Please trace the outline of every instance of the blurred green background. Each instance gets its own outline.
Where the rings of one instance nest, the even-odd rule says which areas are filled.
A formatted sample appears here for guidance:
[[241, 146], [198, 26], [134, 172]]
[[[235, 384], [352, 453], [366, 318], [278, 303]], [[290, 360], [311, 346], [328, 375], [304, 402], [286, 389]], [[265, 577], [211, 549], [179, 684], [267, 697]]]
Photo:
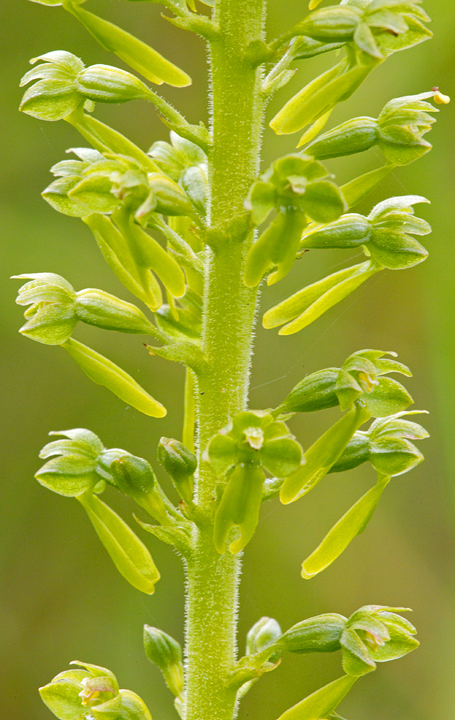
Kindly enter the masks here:
[[[17, 85], [31, 57], [60, 48], [81, 55], [86, 63], [117, 63], [62, 8], [47, 8], [22, 0], [2, 0], [1, 89], [2, 104], [0, 221], [2, 226], [1, 265], [2, 444], [0, 637], [1, 717], [10, 720], [43, 720], [50, 717], [35, 691], [75, 658], [107, 666], [117, 674], [121, 686], [136, 690], [148, 703], [155, 720], [176, 718], [170, 695], [154, 667], [145, 659], [141, 645], [141, 625], [147, 621], [182, 639], [183, 615], [182, 568], [170, 549], [147, 537], [163, 578], [151, 599], [134, 590], [115, 572], [77, 503], [45, 491], [33, 478], [48, 431], [83, 426], [97, 432], [108, 447], [121, 446], [156, 463], [155, 448], [160, 435], [179, 436], [183, 369], [146, 355], [140, 339], [80, 327], [77, 334], [123, 366], [169, 407], [167, 419], [151, 420], [124, 405], [100, 387], [92, 385], [62, 350], [30, 342], [17, 334], [23, 316], [14, 302], [17, 283], [7, 280], [11, 274], [49, 271], [63, 274], [77, 289], [93, 286], [128, 297], [107, 268], [89, 232], [80, 221], [57, 214], [39, 196], [49, 180], [48, 167], [62, 159], [66, 148], [84, 144], [67, 123], [44, 123], [17, 113], [21, 93]], [[361, 209], [391, 195], [417, 193], [431, 197], [432, 204], [418, 209], [433, 225], [428, 262], [407, 272], [384, 272], [301, 334], [279, 340], [275, 332], [258, 329], [251, 392], [251, 407], [274, 406], [305, 373], [342, 362], [352, 351], [367, 347], [396, 350], [415, 375], [407, 384], [419, 407], [432, 412], [424, 421], [433, 436], [424, 445], [426, 463], [391, 483], [367, 532], [329, 570], [307, 583], [300, 578], [299, 565], [331, 525], [373, 481], [371, 468], [329, 477], [307, 500], [284, 508], [275, 500], [264, 507], [259, 528], [246, 553], [241, 592], [240, 645], [249, 627], [262, 615], [271, 615], [286, 627], [310, 615], [331, 611], [349, 614], [365, 603], [412, 606], [422, 645], [419, 651], [362, 679], [340, 710], [351, 720], [453, 720], [455, 707], [454, 523], [455, 320], [453, 228], [455, 224], [454, 191], [454, 106], [443, 107], [431, 136], [435, 150], [415, 164], [396, 172]], [[390, 98], [429, 90], [436, 85], [454, 96], [454, 56], [455, 6], [443, 0], [426, 0], [425, 7], [434, 20], [435, 40], [390, 58], [335, 115], [336, 123], [355, 115], [375, 115]], [[186, 69], [194, 79], [192, 88], [163, 91], [193, 122], [206, 117], [206, 72], [204, 43], [160, 19], [160, 6], [116, 0], [92, 0], [89, 6], [139, 35]], [[251, 720], [273, 720], [293, 702], [339, 674], [340, 656], [287, 657], [280, 668], [257, 684], [242, 704], [241, 717]], [[149, 105], [138, 103], [117, 107], [97, 107], [97, 116], [124, 132], [145, 148], [167, 134]], [[264, 293], [263, 308], [325, 272], [347, 258], [332, 251], [308, 254], [286, 280]], [[381, 163], [379, 150], [329, 164], [341, 183]], [[269, 28], [273, 35], [301, 17], [305, 3], [270, 0]], [[331, 411], [292, 420], [292, 427], [305, 447], [331, 422]], [[324, 58], [306, 62], [288, 90], [280, 91], [269, 111], [269, 118], [298, 87], [331, 61]], [[276, 138], [269, 130], [265, 135], [265, 163], [293, 149], [294, 138]], [[113, 506], [130, 518], [132, 507], [107, 491]]]

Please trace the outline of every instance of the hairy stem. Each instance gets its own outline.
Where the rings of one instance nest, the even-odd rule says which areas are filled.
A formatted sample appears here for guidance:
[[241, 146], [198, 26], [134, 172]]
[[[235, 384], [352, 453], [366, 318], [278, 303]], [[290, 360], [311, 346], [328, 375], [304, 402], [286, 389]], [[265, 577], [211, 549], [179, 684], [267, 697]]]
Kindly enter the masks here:
[[207, 518], [207, 524], [195, 531], [195, 548], [187, 568], [186, 679], [187, 683], [186, 720], [232, 720], [235, 713], [235, 691], [228, 687], [228, 677], [236, 658], [236, 622], [240, 559], [227, 552], [221, 557], [214, 548], [212, 518], [217, 479], [201, 457], [208, 440], [236, 414], [246, 408], [257, 290], [246, 288], [243, 278], [246, 255], [253, 240], [246, 221], [244, 202], [249, 188], [259, 171], [260, 143], [264, 109], [261, 94], [261, 71], [251, 66], [244, 58], [249, 43], [262, 39], [264, 20], [264, 0], [218, 0], [213, 16], [221, 34], [210, 45], [211, 81], [212, 85], [211, 102], [213, 144], [209, 157], [210, 205], [210, 227], [215, 239], [213, 249], [207, 250], [203, 320], [203, 350], [207, 361], [204, 371], [198, 375], [195, 387], [200, 469], [197, 486], [197, 502]]

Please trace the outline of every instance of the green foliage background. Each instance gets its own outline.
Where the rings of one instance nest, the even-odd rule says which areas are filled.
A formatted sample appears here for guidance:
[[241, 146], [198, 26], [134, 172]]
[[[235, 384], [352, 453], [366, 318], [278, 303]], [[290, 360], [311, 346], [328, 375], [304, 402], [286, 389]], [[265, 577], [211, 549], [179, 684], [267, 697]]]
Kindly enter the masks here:
[[[147, 621], [182, 639], [183, 615], [182, 568], [171, 550], [148, 538], [163, 578], [151, 599], [132, 589], [115, 571], [77, 503], [45, 491], [32, 479], [49, 430], [83, 426], [98, 433], [108, 447], [121, 446], [156, 463], [155, 448], [160, 435], [179, 436], [184, 370], [148, 356], [138, 338], [78, 327], [77, 336], [118, 362], [169, 407], [165, 420], [149, 420], [88, 381], [63, 351], [29, 342], [17, 334], [22, 311], [14, 305], [16, 284], [8, 281], [10, 274], [51, 271], [64, 275], [76, 288], [99, 287], [130, 300], [105, 265], [88, 229], [79, 221], [55, 213], [38, 195], [48, 182], [48, 167], [63, 158], [65, 148], [84, 144], [68, 124], [40, 122], [16, 112], [21, 94], [17, 84], [32, 56], [62, 48], [82, 56], [85, 62], [117, 63], [67, 13], [20, 0], [3, 0], [1, 55], [1, 284], [2, 430], [0, 437], [2, 456], [0, 571], [0, 632], [1, 716], [10, 720], [43, 719], [51, 717], [35, 691], [75, 658], [107, 666], [117, 674], [121, 686], [135, 690], [148, 702], [155, 720], [175, 717], [170, 696], [156, 670], [146, 660], [141, 647], [141, 624]], [[331, 525], [374, 480], [371, 468], [329, 477], [305, 500], [285, 508], [276, 500], [264, 506], [259, 528], [246, 553], [241, 594], [240, 639], [261, 615], [272, 615], [285, 627], [308, 616], [329, 611], [347, 614], [367, 603], [411, 606], [422, 646], [418, 652], [361, 680], [341, 710], [349, 719], [452, 720], [455, 703], [454, 594], [453, 582], [455, 423], [455, 322], [453, 229], [455, 225], [453, 106], [443, 107], [430, 138], [435, 147], [431, 154], [394, 174], [365, 205], [365, 210], [385, 196], [416, 193], [431, 197], [432, 205], [418, 209], [433, 225], [429, 261], [408, 273], [385, 272], [303, 332], [286, 339], [258, 328], [251, 397], [251, 407], [274, 406], [305, 373], [340, 363], [353, 351], [366, 347], [396, 350], [416, 376], [406, 383], [419, 407], [432, 411], [424, 422], [433, 436], [424, 446], [426, 462], [410, 474], [392, 481], [367, 532], [330, 569], [307, 583], [300, 578], [299, 564]], [[455, 97], [454, 62], [455, 5], [444, 0], [425, 0], [436, 40], [392, 57], [370, 77], [350, 102], [338, 107], [335, 122], [357, 115], [375, 115], [390, 98], [429, 90], [435, 85]], [[193, 122], [206, 117], [205, 48], [200, 40], [161, 21], [159, 6], [110, 0], [93, 0], [89, 5], [152, 44], [193, 75], [193, 88], [163, 91]], [[272, 720], [291, 704], [339, 674], [340, 658], [336, 656], [287, 657], [279, 669], [256, 685], [245, 700], [241, 717], [251, 720]], [[138, 103], [117, 107], [97, 107], [97, 116], [126, 133], [144, 148], [167, 135], [150, 105]], [[313, 251], [300, 260], [286, 280], [264, 294], [264, 308], [337, 265], [346, 256]], [[274, 34], [300, 19], [305, 3], [270, 0], [269, 28]], [[329, 163], [341, 183], [379, 163], [379, 150]], [[330, 411], [291, 421], [304, 448], [330, 424]], [[290, 88], [280, 92], [269, 111], [278, 110], [290, 92], [327, 65], [328, 58], [306, 61]], [[276, 138], [270, 130], [265, 136], [265, 163], [293, 149], [293, 138]], [[132, 508], [112, 494], [112, 504], [130, 518]]]

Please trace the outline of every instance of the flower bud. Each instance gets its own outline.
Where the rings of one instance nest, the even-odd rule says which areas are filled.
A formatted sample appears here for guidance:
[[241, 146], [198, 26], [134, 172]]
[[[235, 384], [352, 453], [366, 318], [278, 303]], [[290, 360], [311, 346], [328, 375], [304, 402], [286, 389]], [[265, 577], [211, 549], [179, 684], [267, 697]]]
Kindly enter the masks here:
[[369, 460], [370, 445], [370, 441], [366, 433], [360, 432], [356, 432], [339, 458], [329, 471], [329, 473], [343, 472], [355, 468]]
[[106, 480], [112, 484], [123, 493], [129, 495], [151, 515], [164, 524], [168, 524], [168, 517], [161, 493], [157, 485], [155, 474], [146, 460], [123, 451], [114, 449], [107, 451], [100, 456], [98, 466], [102, 463], [107, 465]]
[[208, 187], [207, 168], [204, 166], [196, 166], [186, 169], [182, 174], [180, 182], [182, 188], [192, 203], [195, 208], [200, 214], [205, 215], [208, 201]]
[[368, 242], [371, 235], [371, 225], [367, 218], [361, 215], [352, 213], [344, 215], [336, 221], [326, 225], [322, 228], [314, 232], [304, 233], [302, 237], [301, 248], [316, 248], [320, 249], [333, 248], [355, 248]]
[[326, 159], [359, 153], [367, 150], [371, 148], [377, 143], [378, 137], [378, 128], [377, 121], [372, 118], [366, 117], [361, 117], [346, 122], [327, 132], [320, 136], [305, 149], [305, 152], [318, 159]]
[[348, 42], [352, 40], [355, 31], [360, 21], [360, 14], [355, 8], [347, 7], [328, 7], [317, 11], [313, 12], [298, 26], [299, 34], [305, 35], [317, 40], [330, 43], [335, 42]]
[[149, 463], [145, 460], [139, 457], [128, 454], [122, 454], [124, 455], [111, 461], [110, 468], [115, 486], [123, 493], [134, 496], [138, 493], [147, 494], [153, 490], [156, 482], [156, 477]]
[[283, 402], [274, 412], [275, 415], [298, 412], [310, 412], [333, 407], [338, 405], [338, 399], [335, 391], [335, 387], [339, 372], [339, 368], [328, 368], [310, 374], [298, 383], [289, 394]]
[[207, 199], [207, 157], [203, 151], [193, 143], [179, 136], [174, 132], [170, 132], [171, 144], [161, 141], [156, 142], [151, 146], [149, 153], [161, 170], [174, 181], [180, 184], [194, 206], [200, 213], [205, 214]]
[[180, 644], [166, 633], [148, 625], [144, 625], [143, 639], [145, 652], [149, 660], [159, 667], [170, 690], [177, 697], [181, 697], [183, 692], [183, 675], [182, 652]]
[[[278, 623], [275, 619], [267, 617], [261, 617], [252, 627], [247, 634], [246, 645], [246, 655], [253, 655], [261, 652], [271, 645], [275, 645], [282, 633], [281, 629]], [[279, 652], [269, 656], [269, 662], [276, 662], [279, 658]]]
[[153, 330], [153, 326], [141, 310], [131, 303], [121, 300], [110, 294], [100, 290], [90, 288], [77, 292], [76, 297], [76, 313], [78, 318], [84, 322], [108, 330], [114, 330], [131, 333], [148, 334]]
[[197, 468], [197, 461], [195, 456], [178, 440], [162, 437], [159, 442], [158, 449], [158, 459], [170, 477], [182, 499], [187, 503], [191, 503], [193, 498], [194, 480], [194, 474]]
[[295, 653], [320, 652], [332, 652], [340, 649], [340, 639], [346, 623], [346, 617], [333, 613], [322, 615], [307, 619], [296, 624], [283, 634], [277, 643], [282, 648], [287, 651]]
[[186, 194], [179, 185], [169, 178], [160, 173], [148, 173], [148, 184], [150, 191], [148, 197], [136, 212], [136, 218], [142, 218], [153, 212], [169, 216], [181, 215], [190, 216], [194, 213], [193, 208]]
[[150, 90], [145, 84], [132, 74], [118, 68], [107, 65], [97, 64], [89, 67], [80, 72], [76, 78], [74, 84], [75, 90], [83, 96], [95, 102], [116, 103], [121, 103], [138, 99], [150, 99]]

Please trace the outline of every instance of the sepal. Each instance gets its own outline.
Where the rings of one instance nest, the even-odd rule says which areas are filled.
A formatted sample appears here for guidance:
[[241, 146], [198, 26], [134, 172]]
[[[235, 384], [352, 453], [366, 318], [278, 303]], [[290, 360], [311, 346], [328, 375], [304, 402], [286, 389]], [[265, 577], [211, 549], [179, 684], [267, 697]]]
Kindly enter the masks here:
[[120, 690], [119, 695], [115, 698], [102, 704], [94, 706], [91, 710], [94, 720], [113, 720], [113, 718], [126, 718], [129, 720], [152, 720], [151, 715], [147, 707], [141, 698], [135, 693], [129, 690]]

